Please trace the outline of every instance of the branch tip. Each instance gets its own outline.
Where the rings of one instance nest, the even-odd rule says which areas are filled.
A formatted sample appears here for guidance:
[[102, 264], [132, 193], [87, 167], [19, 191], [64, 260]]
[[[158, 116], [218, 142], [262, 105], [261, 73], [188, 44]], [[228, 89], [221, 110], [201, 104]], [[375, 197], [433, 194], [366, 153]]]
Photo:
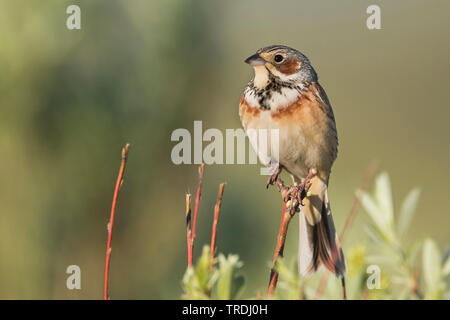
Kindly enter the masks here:
[[216, 204], [214, 208], [214, 218], [213, 222], [211, 239], [210, 250], [210, 257], [209, 270], [213, 270], [214, 259], [216, 250], [216, 246], [217, 226], [219, 217], [222, 201], [224, 189], [226, 183], [222, 183], [219, 185], [219, 189], [218, 196]]
[[122, 149], [122, 159], [125, 159], [126, 161], [126, 157], [127, 158], [130, 146], [129, 142], [128, 144], [127, 142], [126, 144]]
[[106, 300], [110, 299], [108, 292], [110, 263], [112, 248], [111, 249], [112, 239], [112, 235], [114, 224], [114, 219], [117, 203], [119, 192], [122, 184], [129, 150], [130, 145], [128, 142], [122, 149], [122, 159], [118, 175], [115, 186], [112, 203], [111, 209], [110, 218], [107, 224], [107, 229], [108, 233], [106, 253], [105, 261], [104, 284], [104, 299]]

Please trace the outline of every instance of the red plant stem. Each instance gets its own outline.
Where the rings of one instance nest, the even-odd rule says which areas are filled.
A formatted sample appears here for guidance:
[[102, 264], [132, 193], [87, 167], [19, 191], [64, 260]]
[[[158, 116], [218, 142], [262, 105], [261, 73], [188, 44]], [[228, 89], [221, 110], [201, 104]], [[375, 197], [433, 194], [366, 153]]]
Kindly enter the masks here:
[[109, 274], [111, 254], [112, 248], [111, 250], [112, 235], [114, 224], [114, 219], [117, 203], [118, 196], [120, 188], [123, 182], [123, 177], [125, 170], [128, 154], [129, 149], [130, 145], [127, 143], [123, 149], [122, 147], [122, 160], [117, 179], [113, 196], [112, 206], [110, 215], [110, 219], [107, 225], [108, 235], [105, 263], [104, 282], [104, 300], [108, 300], [109, 298], [108, 292]]
[[275, 266], [277, 262], [279, 256], [283, 257], [284, 247], [287, 234], [287, 230], [289, 223], [292, 218], [291, 214], [286, 209], [287, 205], [285, 201], [283, 203], [281, 220], [279, 233], [278, 235], [276, 249], [274, 254], [273, 263], [273, 267], [271, 270], [270, 278], [269, 287], [267, 294], [268, 298], [272, 296], [276, 287], [278, 278], [278, 274], [275, 270]]
[[203, 179], [204, 169], [205, 165], [203, 162], [199, 167], [198, 171], [199, 175], [199, 182], [197, 190], [195, 205], [194, 210], [194, 215], [192, 224], [191, 245], [192, 249], [192, 253], [193, 255], [194, 246], [194, 242], [196, 234], [195, 235], [197, 216], [198, 210], [200, 198], [201, 198], [201, 194]]
[[219, 187], [218, 198], [215, 206], [215, 210], [213, 223], [211, 240], [210, 251], [210, 257], [209, 270], [212, 270], [214, 262], [214, 260], [216, 249], [216, 241], [217, 227], [222, 201], [225, 183], [221, 183]]
[[[276, 288], [278, 278], [278, 274], [275, 269], [277, 262], [279, 257], [283, 257], [284, 248], [289, 224], [296, 211], [294, 206], [292, 205], [293, 200], [290, 201], [291, 203], [288, 209], [287, 205], [287, 201], [285, 197], [285, 193], [287, 189], [284, 185], [282, 181], [278, 179], [276, 184], [279, 186], [283, 199], [284, 197], [283, 203], [282, 214], [279, 232], [278, 234], [277, 241], [276, 249], [274, 255], [273, 262], [273, 266], [271, 270], [270, 277], [269, 286], [268, 290], [267, 295], [270, 298], [273, 294]], [[304, 181], [300, 186], [300, 203], [302, 202], [311, 184], [311, 180], [315, 175], [316, 171], [310, 171], [310, 172]]]
[[[352, 224], [360, 207], [360, 202], [359, 198], [355, 196], [352, 206], [346, 218], [345, 222], [341, 232], [339, 238], [342, 243], [349, 228]], [[378, 161], [373, 161], [369, 166], [366, 171], [364, 178], [359, 189], [365, 191], [369, 188], [369, 184], [373, 179], [377, 170], [378, 166]], [[317, 287], [314, 299], [320, 299], [323, 294], [329, 278], [330, 274], [328, 273], [324, 273], [321, 278]], [[345, 285], [345, 281], [342, 277], [343, 297], [346, 301]]]
[[187, 246], [188, 267], [192, 267], [192, 237], [191, 212], [191, 208], [190, 210], [191, 202], [191, 196], [190, 194], [186, 194], [186, 212], [185, 210], [186, 218], [186, 225], [187, 245]]

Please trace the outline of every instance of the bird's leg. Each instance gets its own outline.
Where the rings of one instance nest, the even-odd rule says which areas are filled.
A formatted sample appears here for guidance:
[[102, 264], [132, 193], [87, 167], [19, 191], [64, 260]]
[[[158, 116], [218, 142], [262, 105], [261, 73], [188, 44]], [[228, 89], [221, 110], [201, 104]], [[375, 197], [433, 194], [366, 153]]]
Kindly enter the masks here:
[[266, 186], [267, 189], [270, 185], [278, 184], [277, 183], [277, 182], [281, 173], [283, 168], [281, 164], [278, 162], [276, 163], [270, 163], [269, 168], [271, 175], [268, 179]]

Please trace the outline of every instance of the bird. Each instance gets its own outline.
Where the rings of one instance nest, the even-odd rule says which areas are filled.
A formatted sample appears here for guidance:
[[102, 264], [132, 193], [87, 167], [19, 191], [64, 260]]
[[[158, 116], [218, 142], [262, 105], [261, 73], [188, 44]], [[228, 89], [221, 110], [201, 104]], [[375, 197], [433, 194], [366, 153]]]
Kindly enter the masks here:
[[[283, 45], [272, 45], [260, 49], [244, 61], [254, 69], [254, 76], [244, 89], [239, 105], [239, 113], [242, 124], [249, 137], [252, 146], [256, 151], [261, 162], [270, 168], [271, 176], [267, 184], [274, 184], [284, 168], [291, 176], [295, 185], [300, 185], [310, 173], [314, 173], [307, 196], [300, 207], [299, 218], [299, 241], [298, 264], [299, 273], [304, 276], [313, 275], [322, 264], [343, 282], [347, 268], [342, 248], [333, 221], [328, 194], [328, 185], [332, 166], [338, 154], [338, 138], [334, 114], [330, 103], [325, 91], [319, 83], [317, 73], [306, 56], [296, 49]], [[248, 134], [251, 130], [258, 133], [261, 129], [270, 130], [277, 130], [278, 141], [268, 140], [265, 148], [258, 147], [262, 137]]]

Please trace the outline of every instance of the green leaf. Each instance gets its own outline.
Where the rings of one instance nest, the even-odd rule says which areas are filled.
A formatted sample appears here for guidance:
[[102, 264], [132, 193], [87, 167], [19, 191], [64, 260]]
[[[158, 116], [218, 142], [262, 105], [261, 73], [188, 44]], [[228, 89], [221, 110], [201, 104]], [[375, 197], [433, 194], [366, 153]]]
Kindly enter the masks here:
[[209, 257], [210, 253], [209, 246], [205, 245], [202, 250], [202, 254], [199, 259], [196, 266], [195, 271], [198, 281], [201, 290], [205, 292], [210, 288], [208, 288], [209, 268]]
[[300, 290], [301, 278], [299, 275], [298, 268], [297, 259], [292, 260], [289, 266], [287, 265], [285, 260], [280, 257], [277, 262], [275, 267], [275, 271], [279, 273], [278, 284], [278, 288], [283, 288], [287, 295], [288, 299], [299, 299]]
[[[365, 210], [373, 221], [374, 226], [371, 230], [367, 230], [370, 232], [369, 235], [373, 236], [374, 230], [381, 237], [378, 237], [387, 243], [391, 244], [394, 238], [393, 233], [392, 224], [388, 223], [378, 205], [374, 200], [368, 193], [358, 190], [356, 194]], [[375, 238], [372, 239], [375, 240]]]
[[442, 271], [444, 276], [446, 276], [450, 274], [450, 258], [449, 256], [444, 264], [443, 269]]
[[190, 267], [187, 269], [182, 281], [183, 289], [183, 298], [188, 299], [210, 299], [212, 289], [218, 278], [218, 271], [215, 267], [211, 272], [209, 269], [209, 246], [203, 246], [202, 254], [197, 261], [195, 267]]
[[350, 251], [348, 252], [347, 257], [348, 269], [348, 273], [349, 277], [351, 277], [359, 273], [362, 268], [364, 268], [365, 264], [366, 254], [366, 250], [364, 246], [362, 245], [357, 245], [353, 247], [352, 247]]
[[202, 299], [208, 299], [210, 298], [208, 293], [203, 291], [200, 289], [198, 279], [196, 275], [195, 271], [193, 267], [189, 267], [186, 271], [182, 281], [183, 287], [183, 293], [182, 298], [185, 299], [194, 299], [198, 300]]
[[283, 258], [280, 257], [277, 262], [274, 269], [275, 269], [275, 271], [279, 273], [281, 279], [281, 277], [288, 280], [292, 277], [292, 273], [288, 266], [286, 264]]
[[363, 227], [366, 232], [369, 236], [369, 237], [373, 242], [377, 244], [382, 245], [385, 247], [390, 247], [391, 245], [391, 241], [388, 235], [386, 234], [377, 227], [373, 225], [367, 224], [366, 223]]
[[410, 268], [413, 268], [415, 264], [417, 257], [423, 244], [423, 239], [416, 241], [410, 246], [408, 248], [406, 251], [406, 260]]
[[404, 235], [408, 228], [414, 214], [421, 191], [420, 188], [414, 188], [408, 195], [403, 202], [400, 212], [400, 215], [398, 225], [398, 231], [400, 235]]
[[367, 224], [366, 223], [363, 227], [366, 232], [371, 240], [375, 243], [377, 244], [381, 243], [382, 239], [382, 237], [374, 226]]
[[234, 300], [239, 298], [243, 290], [245, 283], [245, 279], [243, 275], [237, 275], [233, 280], [231, 293], [230, 295], [230, 299]]
[[358, 198], [360, 199], [361, 203], [365, 210], [369, 215], [376, 226], [381, 230], [383, 230], [385, 226], [384, 220], [380, 214], [380, 211], [377, 205], [371, 196], [366, 192], [359, 190], [358, 189], [357, 194]]
[[392, 228], [394, 220], [393, 215], [393, 206], [392, 193], [390, 181], [389, 176], [386, 172], [382, 172], [377, 178], [375, 184], [375, 197], [381, 215], [384, 221], [386, 227]]
[[423, 248], [423, 274], [425, 286], [425, 299], [438, 299], [441, 293], [443, 282], [442, 284], [441, 263], [441, 255], [438, 247], [433, 240], [428, 238], [425, 241]]

